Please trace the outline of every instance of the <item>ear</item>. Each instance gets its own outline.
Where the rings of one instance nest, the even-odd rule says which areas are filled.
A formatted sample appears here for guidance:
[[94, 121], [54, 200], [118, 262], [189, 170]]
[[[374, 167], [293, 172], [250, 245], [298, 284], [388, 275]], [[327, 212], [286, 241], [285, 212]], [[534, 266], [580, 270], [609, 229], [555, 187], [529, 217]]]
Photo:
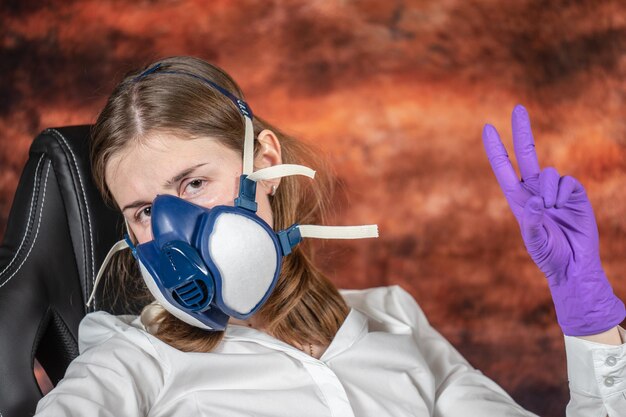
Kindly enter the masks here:
[[[280, 143], [275, 133], [270, 130], [266, 129], [259, 133], [257, 139], [259, 143], [259, 147], [254, 158], [254, 169], [256, 170], [276, 165], [282, 164], [281, 147]], [[278, 187], [281, 179], [263, 180], [264, 187], [268, 189], [267, 193], [270, 193], [272, 186]]]

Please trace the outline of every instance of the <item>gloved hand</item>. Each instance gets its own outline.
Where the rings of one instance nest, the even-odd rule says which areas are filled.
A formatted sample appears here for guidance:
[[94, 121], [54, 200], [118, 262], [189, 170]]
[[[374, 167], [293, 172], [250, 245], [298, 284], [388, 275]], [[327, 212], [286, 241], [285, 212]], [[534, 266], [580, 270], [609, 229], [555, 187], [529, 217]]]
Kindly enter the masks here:
[[523, 240], [530, 256], [547, 278], [556, 310], [558, 321], [565, 335], [580, 336], [602, 333], [621, 323], [626, 313], [623, 302], [615, 296], [604, 272], [600, 261], [598, 232], [592, 208], [583, 186], [573, 177], [560, 175], [551, 167], [540, 170], [527, 111], [519, 104], [512, 112], [512, 128], [515, 153], [521, 174], [521, 182], [512, 166], [507, 153], [495, 128], [486, 124], [483, 133], [483, 141], [489, 161], [514, 215], [520, 225]]

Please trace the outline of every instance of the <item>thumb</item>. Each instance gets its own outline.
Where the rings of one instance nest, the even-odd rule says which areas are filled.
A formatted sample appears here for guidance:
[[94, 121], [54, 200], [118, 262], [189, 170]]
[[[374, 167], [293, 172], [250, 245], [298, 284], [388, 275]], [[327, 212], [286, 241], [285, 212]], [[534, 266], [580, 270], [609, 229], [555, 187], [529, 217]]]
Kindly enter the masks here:
[[523, 239], [526, 245], [529, 250], [536, 249], [543, 247], [547, 239], [547, 233], [543, 226], [543, 222], [544, 208], [542, 198], [538, 196], [534, 196], [527, 200], [523, 210], [521, 225], [521, 230]]

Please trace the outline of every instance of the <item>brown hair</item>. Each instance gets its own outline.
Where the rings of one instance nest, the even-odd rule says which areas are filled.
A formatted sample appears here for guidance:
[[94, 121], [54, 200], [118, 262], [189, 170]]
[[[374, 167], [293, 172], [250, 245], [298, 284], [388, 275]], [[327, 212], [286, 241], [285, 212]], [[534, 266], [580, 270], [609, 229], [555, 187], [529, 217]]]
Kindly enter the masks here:
[[[188, 57], [172, 57], [158, 61], [160, 68], [149, 75], [138, 77], [138, 72], [129, 75], [115, 88], [93, 128], [91, 147], [91, 163], [95, 182], [107, 202], [116, 205], [105, 182], [105, 167], [112, 156], [123, 151], [130, 142], [144, 140], [150, 132], [169, 132], [185, 137], [213, 137], [222, 144], [241, 153], [243, 149], [244, 126], [243, 119], [234, 103], [202, 80], [188, 74], [192, 74], [210, 80], [243, 100], [243, 94], [231, 77], [219, 68], [196, 58]], [[312, 263], [312, 248], [304, 242], [285, 258], [276, 287], [267, 302], [257, 314], [267, 332], [288, 343], [301, 345], [329, 343], [345, 319], [348, 308], [335, 287]], [[278, 193], [270, 198], [275, 230], [284, 229], [294, 223], [323, 223], [336, 181], [325, 161], [310, 147], [283, 133], [256, 115], [254, 121], [255, 138], [263, 129], [271, 129], [278, 138], [281, 146], [283, 163], [296, 163], [311, 167], [318, 172], [314, 183], [297, 177], [283, 177]], [[162, 308], [154, 317], [155, 335], [165, 342], [183, 351], [209, 351], [216, 347], [224, 332], [205, 331], [182, 322]], [[120, 296], [144, 303], [151, 297], [145, 286], [141, 285], [142, 291], [127, 294], [125, 288], [137, 288], [141, 279], [132, 257], [126, 255], [119, 258], [109, 273], [107, 288]], [[163, 71], [175, 71], [187, 74], [158, 74]]]

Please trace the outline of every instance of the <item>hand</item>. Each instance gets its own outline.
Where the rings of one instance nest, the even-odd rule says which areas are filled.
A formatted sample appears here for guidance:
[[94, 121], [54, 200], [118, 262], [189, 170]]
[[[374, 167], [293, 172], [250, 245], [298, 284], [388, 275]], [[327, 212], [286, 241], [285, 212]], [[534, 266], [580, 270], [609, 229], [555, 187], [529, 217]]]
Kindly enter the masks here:
[[626, 315], [624, 304], [614, 294], [600, 263], [598, 232], [592, 208], [583, 186], [573, 177], [559, 175], [556, 169], [550, 167], [540, 170], [528, 116], [525, 108], [518, 104], [513, 111], [512, 124], [514, 148], [521, 175], [521, 182], [512, 166], [507, 153], [495, 128], [490, 125], [484, 125], [483, 140], [486, 152], [494, 173], [512, 211], [520, 226], [523, 240], [530, 256], [547, 278], [555, 306], [559, 324], [566, 335], [579, 336], [601, 333], [619, 324]]

